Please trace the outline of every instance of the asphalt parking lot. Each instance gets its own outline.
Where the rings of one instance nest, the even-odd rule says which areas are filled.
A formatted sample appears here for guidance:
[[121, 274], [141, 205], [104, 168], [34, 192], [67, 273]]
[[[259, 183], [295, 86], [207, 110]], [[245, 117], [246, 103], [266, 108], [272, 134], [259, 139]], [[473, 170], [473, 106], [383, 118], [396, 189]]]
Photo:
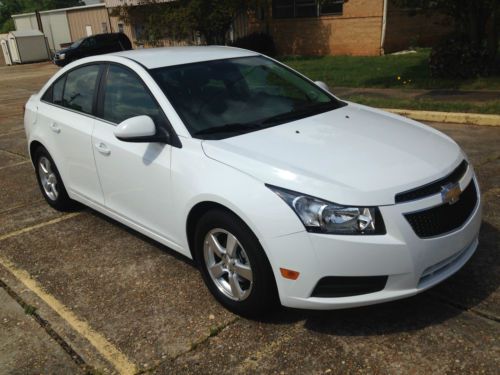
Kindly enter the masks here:
[[459, 273], [430, 291], [409, 299], [363, 308], [325, 312], [281, 310], [261, 321], [251, 321], [233, 315], [217, 304], [205, 287], [195, 267], [169, 249], [89, 209], [61, 214], [51, 209], [42, 199], [26, 150], [26, 140], [22, 125], [22, 108], [29, 95], [40, 88], [58, 68], [46, 63], [0, 68], [0, 374], [115, 373], [274, 373], [278, 374], [331, 373], [438, 374], [451, 373], [498, 374], [500, 366], [500, 261], [500, 128], [447, 124], [430, 124], [451, 136], [466, 150], [476, 169], [482, 189], [484, 216], [478, 251]]

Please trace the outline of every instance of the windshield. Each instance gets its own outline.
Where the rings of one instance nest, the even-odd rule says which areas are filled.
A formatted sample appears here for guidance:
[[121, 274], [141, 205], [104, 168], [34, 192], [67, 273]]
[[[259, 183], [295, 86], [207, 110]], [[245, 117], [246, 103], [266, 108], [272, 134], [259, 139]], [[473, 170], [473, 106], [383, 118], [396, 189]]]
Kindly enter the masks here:
[[72, 43], [70, 47], [75, 48], [79, 46], [85, 38], [82, 38], [78, 40], [73, 43]]
[[260, 129], [335, 109], [345, 105], [310, 82], [287, 68], [267, 58], [260, 56], [247, 57], [219, 60], [159, 68], [151, 70], [151, 74], [164, 92], [184, 122], [193, 137], [218, 139]]

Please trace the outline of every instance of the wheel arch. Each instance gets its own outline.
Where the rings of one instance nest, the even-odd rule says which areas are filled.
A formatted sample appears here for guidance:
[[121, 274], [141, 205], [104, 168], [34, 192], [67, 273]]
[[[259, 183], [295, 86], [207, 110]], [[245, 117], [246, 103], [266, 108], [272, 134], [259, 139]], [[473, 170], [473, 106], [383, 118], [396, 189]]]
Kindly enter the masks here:
[[37, 149], [41, 147], [44, 148], [46, 147], [38, 140], [34, 140], [30, 143], [29, 148], [30, 158], [32, 162], [33, 165], [35, 165], [34, 155]]
[[186, 222], [186, 232], [189, 249], [192, 258], [195, 263], [198, 263], [195, 247], [195, 233], [197, 224], [202, 215], [211, 210], [217, 209], [225, 211], [239, 219], [248, 229], [255, 239], [259, 242], [266, 265], [271, 273], [273, 282], [272, 287], [276, 293], [276, 296], [279, 296], [279, 291], [278, 286], [277, 275], [272, 265], [270, 257], [271, 255], [266, 250], [265, 246], [259, 238], [258, 234], [251, 224], [246, 221], [243, 217], [234, 210], [223, 204], [212, 200], [205, 200], [197, 203], [190, 209]]
[[194, 247], [194, 236], [197, 224], [201, 216], [210, 210], [219, 209], [226, 211], [229, 213], [234, 215], [244, 222], [248, 226], [242, 218], [236, 213], [232, 210], [226, 206], [220, 203], [213, 201], [202, 201], [195, 204], [191, 209], [188, 214], [186, 222], [186, 235], [190, 253], [193, 260], [196, 261], [196, 253]]

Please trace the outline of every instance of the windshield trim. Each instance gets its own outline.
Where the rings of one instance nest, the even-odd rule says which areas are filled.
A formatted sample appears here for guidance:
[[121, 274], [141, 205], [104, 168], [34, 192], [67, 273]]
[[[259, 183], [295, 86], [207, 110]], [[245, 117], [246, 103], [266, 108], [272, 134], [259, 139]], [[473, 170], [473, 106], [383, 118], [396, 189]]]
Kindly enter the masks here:
[[[247, 56], [243, 56], [210, 60], [193, 62], [184, 64], [169, 65], [155, 68], [145, 68], [167, 99], [172, 107], [183, 123], [184, 126], [192, 138], [204, 140], [219, 140], [234, 137], [245, 134], [266, 129], [300, 120], [306, 118], [311, 117], [347, 106], [348, 103], [339, 99], [330, 92], [318, 86], [310, 79], [299, 72], [276, 60], [260, 54], [250, 54]], [[186, 67], [192, 65], [221, 61], [225, 61], [245, 59], [252, 57], [260, 57], [269, 60], [285, 69], [318, 88], [328, 96], [331, 100], [332, 108], [320, 109], [316, 113], [299, 115], [293, 118], [277, 121], [270, 124], [263, 125], [262, 127], [243, 130], [236, 132], [231, 131], [211, 134], [196, 134], [187, 126], [188, 122], [182, 112], [177, 109], [170, 95], [162, 89], [160, 84], [155, 77], [155, 72], [165, 68]], [[220, 127], [225, 126], [222, 123]]]

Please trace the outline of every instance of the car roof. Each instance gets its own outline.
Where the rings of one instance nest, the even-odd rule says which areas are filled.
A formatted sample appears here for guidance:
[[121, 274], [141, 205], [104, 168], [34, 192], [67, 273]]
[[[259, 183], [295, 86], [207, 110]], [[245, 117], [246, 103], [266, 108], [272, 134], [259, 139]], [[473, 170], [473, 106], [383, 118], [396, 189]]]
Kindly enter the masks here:
[[260, 55], [252, 51], [232, 47], [218, 46], [187, 46], [185, 47], [173, 47], [151, 48], [144, 48], [114, 53], [110, 54], [115, 56], [124, 57], [133, 60], [149, 69], [153, 69], [161, 67], [178, 65], [206, 61]]

